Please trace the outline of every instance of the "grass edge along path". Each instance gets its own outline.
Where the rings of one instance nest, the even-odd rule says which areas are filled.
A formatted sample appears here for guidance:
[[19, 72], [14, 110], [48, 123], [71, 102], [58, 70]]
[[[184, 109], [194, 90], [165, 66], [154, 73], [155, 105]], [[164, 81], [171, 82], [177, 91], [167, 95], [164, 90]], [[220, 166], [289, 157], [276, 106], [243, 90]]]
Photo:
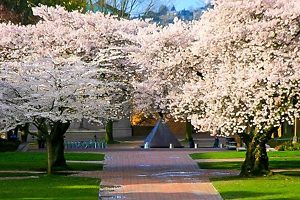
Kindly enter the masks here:
[[[23, 199], [30, 200], [44, 199], [51, 200], [89, 200], [98, 199], [100, 181], [98, 178], [76, 177], [73, 176], [69, 173], [63, 173], [48, 175], [45, 173], [41, 173], [33, 172], [32, 170], [44, 171], [45, 172], [47, 164], [46, 165], [47, 154], [43, 152], [27, 152], [23, 153], [19, 152], [6, 152], [4, 153], [0, 152], [0, 200], [19, 200]], [[66, 159], [80, 161], [100, 161], [104, 160], [104, 154], [86, 153], [75, 153], [65, 153]], [[87, 171], [102, 170], [103, 166], [102, 164], [87, 163], [68, 163], [68, 170]], [[19, 170], [31, 170], [27, 172], [22, 172]], [[63, 169], [56, 169], [58, 170], [67, 170], [65, 168]], [[10, 172], [5, 171], [10, 169]]]
[[[298, 158], [270, 158], [269, 163], [270, 169], [291, 169], [300, 168], [300, 158], [296, 157]], [[198, 166], [202, 169], [222, 169], [236, 170], [240, 170], [241, 168], [242, 162], [240, 161], [236, 161], [232, 162], [198, 162]]]
[[281, 172], [269, 177], [260, 177], [244, 178], [236, 176], [234, 177], [230, 177], [212, 178], [210, 179], [215, 187], [218, 191], [224, 200], [230, 199], [239, 200], [276, 200], [299, 200], [300, 176], [300, 172]]
[[[190, 157], [193, 159], [223, 159], [240, 158], [245, 158], [245, 156], [246, 152], [244, 151], [236, 152], [238, 151], [222, 151], [218, 152], [214, 152], [196, 153], [190, 154]], [[274, 151], [272, 152], [268, 152], [268, 156], [271, 158], [272, 157], [300, 157], [300, 151]]]
[[[300, 186], [300, 171], [287, 171], [285, 172], [276, 173], [272, 176], [266, 177], [257, 177], [245, 178], [237, 176], [215, 178], [211, 178], [212, 183], [224, 200], [230, 199], [239, 200], [258, 200], [256, 199], [265, 200], [298, 200], [300, 195], [298, 191]], [[282, 152], [267, 152], [270, 160], [270, 169], [287, 169], [300, 168], [300, 151], [286, 151]], [[221, 152], [196, 153], [189, 155], [194, 159], [216, 159], [222, 159], [245, 158], [245, 152], [225, 151]], [[242, 162], [228, 162], [224, 161], [222, 162], [199, 162], [198, 164], [201, 169], [233, 169], [240, 170]]]
[[[44, 152], [0, 152], [0, 171], [7, 170], [18, 170], [39, 171], [46, 171], [47, 165], [47, 154]], [[104, 160], [104, 154], [97, 153], [71, 153], [67, 152], [64, 157], [68, 160], [83, 161], [100, 161]], [[102, 164], [94, 163], [67, 163], [68, 167], [66, 168], [56, 168], [55, 170], [68, 170], [89, 171], [93, 171], [102, 170], [103, 166]]]
[[[223, 152], [214, 152], [200, 153], [196, 153], [189, 155], [194, 159], [206, 159], [206, 161], [209, 161], [209, 159], [228, 159], [228, 161], [221, 160], [223, 161], [221, 162], [214, 161], [210, 162], [198, 162], [199, 167], [202, 169], [222, 169], [239, 170], [241, 169], [242, 161], [231, 161], [230, 159], [240, 158], [244, 158], [245, 154], [245, 152], [226, 151], [221, 151]], [[270, 167], [270, 169], [287, 169], [300, 168], [300, 151], [277, 151], [275, 152], [268, 152]]]

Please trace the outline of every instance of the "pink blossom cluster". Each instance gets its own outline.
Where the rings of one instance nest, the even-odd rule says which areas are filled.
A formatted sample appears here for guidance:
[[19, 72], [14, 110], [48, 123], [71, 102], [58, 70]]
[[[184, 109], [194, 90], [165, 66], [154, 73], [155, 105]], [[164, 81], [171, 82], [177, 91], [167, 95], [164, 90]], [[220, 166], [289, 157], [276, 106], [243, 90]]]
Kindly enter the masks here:
[[255, 0], [251, 1], [233, 0], [216, 0], [214, 8], [205, 12], [199, 20], [187, 23], [177, 20], [165, 27], [138, 20], [120, 20], [112, 16], [106, 16], [100, 13], [88, 13], [68, 12], [60, 7], [55, 8], [39, 7], [33, 11], [44, 19], [36, 25], [20, 26], [9, 24], [0, 24], [0, 87], [5, 89], [0, 91], [0, 125], [15, 117], [20, 122], [42, 117], [51, 120], [77, 120], [83, 117], [95, 120], [118, 118], [127, 115], [131, 112], [161, 112], [172, 116], [179, 120], [190, 120], [197, 129], [224, 135], [246, 132], [250, 129], [256, 129], [259, 133], [279, 126], [283, 122], [293, 123], [295, 117], [299, 117], [300, 43], [300, 0]]
[[144, 80], [137, 84], [138, 91], [136, 96], [140, 109], [145, 110], [150, 107], [170, 114], [178, 119], [188, 118], [197, 129], [225, 135], [246, 132], [250, 129], [255, 129], [262, 132], [273, 127], [279, 127], [282, 122], [293, 123], [295, 117], [299, 116], [300, 106], [299, 102], [300, 58], [299, 44], [300, 34], [300, 0], [257, 0], [251, 1], [219, 0], [215, 2], [214, 8], [204, 13], [200, 20], [186, 25], [179, 21], [165, 28], [160, 28], [141, 36], [148, 43], [142, 45], [142, 49], [136, 57], [141, 59], [141, 70], [144, 75]]
[[82, 14], [76, 11], [68, 12], [62, 7], [50, 7], [42, 6], [33, 9], [34, 13], [43, 19], [35, 25], [22, 26], [4, 23], [0, 24], [0, 112], [0, 124], [4, 130], [26, 122], [34, 122], [40, 119], [47, 119], [49, 123], [59, 121], [72, 121], [84, 118], [99, 122], [105, 120], [116, 119], [128, 115], [130, 111], [130, 83], [132, 71], [127, 49], [136, 44], [132, 38], [137, 32], [137, 27], [144, 26], [145, 22], [134, 20], [120, 20], [113, 16], [107, 16], [101, 13], [92, 13]]

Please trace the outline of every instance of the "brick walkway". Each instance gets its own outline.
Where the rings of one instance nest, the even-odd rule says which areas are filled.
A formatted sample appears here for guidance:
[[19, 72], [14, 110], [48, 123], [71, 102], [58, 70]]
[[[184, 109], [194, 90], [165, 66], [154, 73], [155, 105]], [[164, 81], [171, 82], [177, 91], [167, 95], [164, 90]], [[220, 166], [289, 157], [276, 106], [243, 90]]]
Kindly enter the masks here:
[[100, 174], [102, 188], [99, 195], [99, 198], [105, 200], [109, 199], [152, 200], [217, 200], [222, 199], [221, 197], [209, 181], [208, 178], [209, 174], [207, 170], [200, 170], [197, 165], [198, 164], [187, 155], [193, 152], [188, 151], [168, 150], [164, 149], [160, 150], [146, 150], [138, 149], [136, 150], [128, 150], [110, 151], [106, 152], [105, 168]]

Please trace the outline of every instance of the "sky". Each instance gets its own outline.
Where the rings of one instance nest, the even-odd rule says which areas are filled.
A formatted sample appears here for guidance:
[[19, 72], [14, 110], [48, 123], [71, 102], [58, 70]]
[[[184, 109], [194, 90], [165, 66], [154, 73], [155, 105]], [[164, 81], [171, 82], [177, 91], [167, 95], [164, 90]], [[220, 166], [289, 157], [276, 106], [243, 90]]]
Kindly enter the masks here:
[[[199, 8], [203, 7], [209, 2], [212, 0], [156, 0], [154, 1], [155, 3], [154, 10], [158, 10], [161, 5], [165, 5], [169, 7], [173, 6], [174, 5], [177, 11], [183, 10], [183, 9], [187, 10], [191, 10], [194, 8]], [[139, 2], [139, 5], [135, 8], [131, 14], [135, 16], [140, 14], [144, 12], [145, 9], [148, 5], [149, 0], [141, 0], [137, 2]], [[107, 3], [112, 2], [112, 0], [106, 0]], [[92, 0], [92, 2], [96, 2], [100, 0]], [[121, 0], [117, 1], [120, 2]]]
[[173, 3], [177, 11], [183, 10], [184, 9], [189, 10], [191, 8], [197, 8], [205, 6], [207, 1], [205, 0], [174, 0], [169, 2], [171, 3], [171, 6]]

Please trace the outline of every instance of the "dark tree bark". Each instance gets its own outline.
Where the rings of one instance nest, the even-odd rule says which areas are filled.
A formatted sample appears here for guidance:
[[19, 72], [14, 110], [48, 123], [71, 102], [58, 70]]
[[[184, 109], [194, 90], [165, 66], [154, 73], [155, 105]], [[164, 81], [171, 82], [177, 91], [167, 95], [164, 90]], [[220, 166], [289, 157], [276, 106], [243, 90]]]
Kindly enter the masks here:
[[[38, 129], [41, 135], [42, 133], [45, 138], [46, 138], [47, 149], [48, 159], [48, 166], [47, 171], [49, 175], [53, 172], [53, 167], [66, 167], [66, 161], [64, 155], [64, 135], [68, 129], [70, 125], [69, 121], [65, 123], [58, 121], [59, 122], [54, 122], [50, 127], [42, 120], [37, 126]], [[48, 128], [50, 128], [50, 133], [48, 132]]]
[[107, 144], [112, 144], [114, 143], [113, 132], [113, 122], [114, 121], [110, 120], [106, 123], [106, 131], [105, 140]]
[[266, 146], [267, 143], [270, 138], [271, 134], [277, 129], [273, 128], [270, 128], [272, 129], [267, 130], [266, 129], [264, 133], [259, 133], [255, 130], [254, 132], [248, 134], [246, 133], [240, 135], [242, 140], [246, 145], [247, 149], [245, 161], [243, 162], [240, 174], [242, 176], [248, 177], [253, 176], [257, 176], [270, 175], [271, 173], [269, 169], [269, 160], [267, 155]]
[[51, 139], [51, 143], [52, 149], [51, 147], [52, 155], [52, 166], [55, 167], [65, 167], [66, 165], [66, 161], [64, 155], [64, 135], [68, 129], [70, 125], [70, 123], [69, 122], [65, 123], [59, 122], [55, 122], [55, 123], [51, 129], [51, 135], [50, 133]]
[[185, 135], [187, 141], [190, 141], [188, 140], [193, 139], [192, 135], [193, 127], [190, 121], [186, 120], [186, 124]]
[[53, 153], [51, 139], [50, 137], [47, 137], [46, 141], [47, 143], [47, 157], [48, 155], [47, 160], [47, 172], [48, 174], [52, 174], [53, 170], [53, 166], [52, 168], [53, 164], [52, 162], [53, 158]]
[[29, 129], [30, 125], [31, 124], [27, 123], [19, 129], [22, 131], [21, 136], [21, 141], [22, 143], [26, 143], [27, 142], [27, 138], [30, 133]]
[[190, 121], [186, 120], [186, 124], [185, 135], [186, 138], [184, 139], [189, 143], [189, 147], [192, 148], [194, 147], [194, 141], [192, 136], [193, 128], [193, 127]]
[[164, 119], [164, 114], [162, 112], [158, 112], [158, 116], [159, 115], [161, 119]]

